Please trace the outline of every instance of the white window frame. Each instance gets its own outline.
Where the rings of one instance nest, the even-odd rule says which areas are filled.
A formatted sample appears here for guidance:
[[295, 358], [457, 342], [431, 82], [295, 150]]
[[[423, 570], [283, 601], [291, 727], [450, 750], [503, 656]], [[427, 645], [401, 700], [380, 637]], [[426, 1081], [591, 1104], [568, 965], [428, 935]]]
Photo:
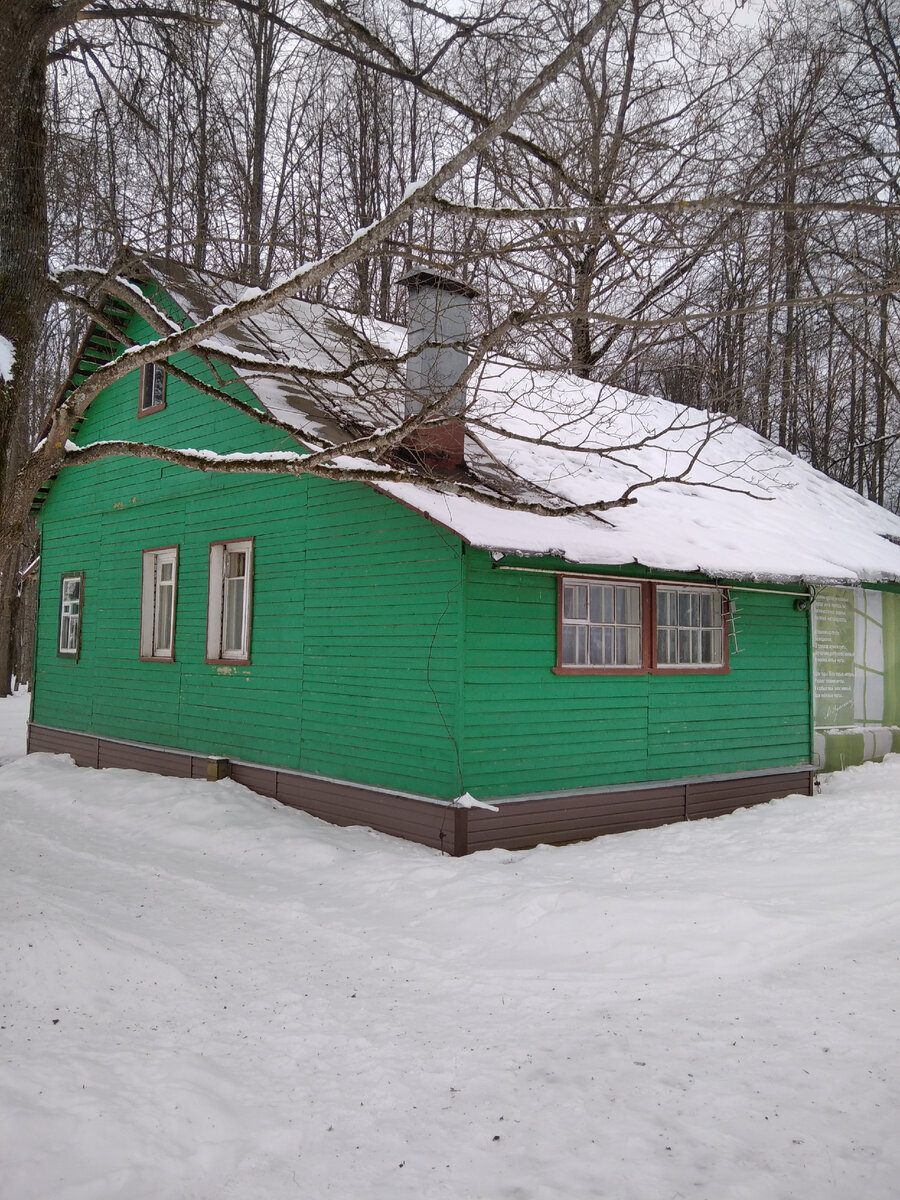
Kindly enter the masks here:
[[[80, 655], [83, 618], [84, 572], [66, 572], [61, 577], [57, 651], [60, 656], [73, 658], [77, 661]], [[67, 594], [67, 586], [77, 582], [77, 595]]]
[[[158, 363], [148, 363], [141, 368], [140, 381], [138, 417], [144, 416], [160, 411], [166, 407], [166, 373], [164, 367]], [[160, 399], [155, 399], [158, 390]]]
[[[177, 595], [178, 546], [171, 546], [142, 551], [142, 577], [140, 643], [140, 658], [144, 660], [163, 661], [174, 661], [175, 616]], [[160, 631], [160, 617], [168, 607], [167, 629]], [[171, 579], [164, 579], [165, 566], [171, 567]], [[163, 598], [166, 591], [172, 592], [167, 602]]]
[[[726, 597], [723, 589], [681, 585], [658, 582], [654, 590], [656, 644], [654, 648], [656, 666], [659, 671], [709, 671], [722, 670], [726, 665]], [[675, 623], [662, 623], [659, 618], [660, 596], [666, 593], [674, 596], [675, 612]], [[666, 634], [675, 647], [675, 660], [662, 661], [659, 652], [660, 634]], [[702, 658], [704, 637], [718, 650], [716, 656], [706, 660]], [[695, 611], [685, 620], [681, 611], [681, 597], [690, 600]], [[703, 618], [704, 597], [710, 597], [711, 616], [707, 623]], [[685, 654], [684, 635], [688, 635], [690, 647]]]
[[[210, 543], [206, 662], [211, 663], [250, 663], [250, 653], [254, 538]], [[231, 596], [237, 594], [237, 583], [243, 584], [240, 590], [238, 637], [229, 640], [227, 628]], [[243, 571], [241, 575], [227, 574], [227, 569], [235, 564], [229, 556], [244, 555]]]
[[[595, 670], [619, 673], [642, 671], [644, 666], [644, 590], [642, 583], [627, 580], [589, 579], [575, 577], [562, 579], [561, 593], [560, 666], [564, 668]], [[592, 611], [591, 589], [610, 593], [611, 610], [604, 613]], [[622, 607], [633, 607], [636, 619], [627, 620], [629, 613], [620, 614], [619, 593], [628, 598]], [[571, 631], [575, 645], [573, 657], [566, 659], [566, 631]], [[599, 636], [597, 650], [607, 661], [591, 662], [591, 655], [595, 648], [595, 635]], [[583, 592], [583, 609], [579, 609], [577, 593]], [[632, 661], [628, 661], [630, 646], [632, 651], [636, 645], [636, 656], [632, 653]], [[568, 604], [568, 593], [573, 594], [573, 605]]]

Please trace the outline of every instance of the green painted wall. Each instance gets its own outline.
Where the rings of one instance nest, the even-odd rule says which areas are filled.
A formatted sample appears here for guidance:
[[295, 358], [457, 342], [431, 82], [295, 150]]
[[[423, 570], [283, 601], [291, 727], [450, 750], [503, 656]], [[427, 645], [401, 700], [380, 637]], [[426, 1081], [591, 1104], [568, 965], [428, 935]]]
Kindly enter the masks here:
[[758, 769], [809, 762], [810, 745], [807, 616], [794, 610], [792, 596], [735, 591], [738, 652], [732, 648], [730, 673], [722, 675], [555, 676], [557, 583], [554, 576], [496, 570], [486, 554], [467, 553], [464, 758], [467, 785], [475, 796], [503, 795]]
[[[149, 461], [118, 458], [61, 473], [42, 510], [41, 592], [33, 718], [37, 723], [296, 768], [406, 790], [452, 797], [460, 792], [456, 749], [446, 730], [457, 722], [459, 641], [460, 543], [410, 511], [362, 486], [315, 480], [203, 474]], [[162, 445], [248, 451], [297, 449], [293, 442], [169, 377], [165, 411], [137, 420], [138, 372], [95, 399], [77, 439], [81, 444], [104, 438], [150, 439]], [[209, 542], [255, 537], [251, 665], [217, 667], [204, 664]], [[180, 547], [174, 663], [139, 661], [141, 550], [175, 544]], [[78, 662], [56, 656], [59, 578], [62, 572], [85, 570], [82, 652]], [[203, 372], [201, 365], [182, 355], [183, 369]]]
[[[790, 765], [809, 761], [808, 618], [794, 610], [792, 596], [736, 592], [738, 652], [732, 654], [730, 675], [556, 676], [556, 578], [494, 570], [487, 554], [465, 549], [457, 538], [366, 486], [305, 479], [210, 475], [143, 460], [114, 459], [61, 473], [42, 510], [43, 550], [34, 714], [37, 723], [311, 771], [335, 777], [442, 797], [508, 795]], [[169, 377], [165, 411], [137, 420], [137, 372], [105, 391], [92, 405], [78, 441], [123, 437], [226, 452], [295, 449], [295, 443]], [[222, 667], [204, 663], [209, 542], [250, 537], [255, 539], [251, 665]], [[180, 550], [174, 663], [139, 661], [141, 550], [175, 544]], [[78, 663], [56, 656], [59, 574], [85, 571], [82, 653]], [[199, 362], [184, 354], [178, 365], [213, 381]]]

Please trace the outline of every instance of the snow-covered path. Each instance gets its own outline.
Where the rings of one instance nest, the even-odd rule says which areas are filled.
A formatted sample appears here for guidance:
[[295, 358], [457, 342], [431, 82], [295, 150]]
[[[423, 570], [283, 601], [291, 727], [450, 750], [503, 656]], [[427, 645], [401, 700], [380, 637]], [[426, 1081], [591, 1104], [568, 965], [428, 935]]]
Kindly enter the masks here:
[[[460, 861], [361, 830], [336, 830], [234, 786], [74, 768], [64, 759], [33, 755], [0, 768], [3, 933], [0, 954], [0, 1197], [4, 1200], [252, 1200], [334, 1196], [346, 1200], [676, 1200], [891, 1200], [900, 1194], [898, 1007], [900, 908], [900, 758], [835, 777], [820, 798], [792, 798], [723, 819], [514, 854], [497, 850]], [[22, 704], [1, 702], [0, 730], [22, 721]]]

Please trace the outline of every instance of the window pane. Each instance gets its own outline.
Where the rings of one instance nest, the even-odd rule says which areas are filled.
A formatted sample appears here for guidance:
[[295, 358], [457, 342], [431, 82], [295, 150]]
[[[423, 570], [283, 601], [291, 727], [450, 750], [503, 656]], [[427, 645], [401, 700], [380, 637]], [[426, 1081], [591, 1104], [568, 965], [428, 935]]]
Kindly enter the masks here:
[[[154, 653], [162, 653], [171, 651], [174, 587], [170, 584], [163, 584], [158, 588], [155, 636], [154, 637]], [[164, 564], [171, 569], [172, 564]]]
[[723, 639], [721, 628], [703, 631], [702, 660], [703, 664], [721, 665], [723, 661], [722, 650]]
[[632, 626], [626, 630], [626, 655], [622, 665], [635, 666], [640, 666], [642, 661], [642, 631], [640, 626]]
[[606, 660], [604, 656], [604, 628], [601, 626], [592, 626], [590, 629], [590, 665], [601, 666], [606, 664]]
[[657, 659], [660, 664], [672, 664], [676, 662], [676, 632], [671, 629], [659, 629], [657, 635]]
[[699, 606], [697, 594], [689, 591], [678, 592], [678, 625], [684, 627], [695, 626], [699, 624]]
[[712, 631], [712, 645], [710, 662], [715, 664], [724, 665], [724, 651], [723, 630], [721, 626]]
[[670, 590], [657, 589], [657, 621], [658, 625], [672, 625], [676, 624], [675, 593]]
[[723, 665], [723, 633], [722, 628], [702, 631], [702, 663], [710, 665]]
[[589, 660], [588, 655], [588, 648], [589, 630], [588, 626], [581, 626], [576, 628], [577, 646], [577, 660], [580, 665], [587, 665]]
[[708, 628], [713, 624], [712, 594], [704, 591], [701, 595], [701, 625]]
[[641, 659], [641, 630], [637, 626], [615, 628], [615, 665], [624, 666], [633, 666], [640, 665]]
[[615, 619], [618, 624], [638, 624], [640, 620], [640, 590], [635, 587], [617, 587], [615, 599], [616, 607]]
[[614, 665], [617, 663], [616, 652], [616, 638], [617, 632], [613, 626], [607, 626], [603, 628], [603, 644], [605, 665]]
[[141, 405], [142, 409], [152, 408], [163, 404], [165, 391], [165, 371], [156, 364], [148, 364], [144, 369], [142, 384]]
[[577, 627], [572, 625], [563, 625], [562, 630], [562, 665], [577, 665], [576, 654], [576, 633]]
[[225, 555], [224, 572], [225, 578], [234, 578], [243, 577], [245, 573], [246, 554], [243, 552], [226, 551]]
[[590, 626], [590, 659], [591, 665], [600, 666], [609, 666], [616, 665], [616, 645], [615, 641], [616, 631], [612, 626]]
[[680, 663], [689, 663], [691, 660], [691, 631], [687, 628], [679, 628], [678, 632], [677, 653], [677, 661]]
[[587, 603], [588, 591], [587, 586], [567, 584], [563, 586], [563, 619], [587, 620]]
[[[226, 578], [224, 599], [223, 652], [239, 652], [243, 650], [243, 629], [245, 581], [241, 578]], [[243, 555], [226, 555], [226, 557], [243, 558]]]
[[616, 665], [624, 665], [627, 661], [627, 650], [626, 639], [627, 631], [624, 627], [620, 627], [615, 630], [615, 660]]
[[587, 665], [588, 627], [584, 625], [569, 625], [563, 627], [562, 636], [562, 659], [563, 665], [578, 666]]
[[590, 589], [590, 618], [592, 623], [601, 624], [610, 624], [614, 618], [614, 607], [613, 588], [605, 585], [592, 585]]
[[603, 622], [607, 624], [612, 624], [615, 620], [615, 588], [611, 586], [606, 586], [602, 589], [603, 597]]

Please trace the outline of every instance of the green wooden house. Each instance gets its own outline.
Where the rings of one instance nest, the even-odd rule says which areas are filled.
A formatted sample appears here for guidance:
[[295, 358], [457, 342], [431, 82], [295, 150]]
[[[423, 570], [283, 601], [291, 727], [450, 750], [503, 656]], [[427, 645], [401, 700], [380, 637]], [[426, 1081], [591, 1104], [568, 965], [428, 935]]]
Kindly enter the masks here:
[[[375, 485], [310, 477], [207, 473], [149, 460], [118, 457], [63, 471], [37, 499], [43, 554], [29, 750], [69, 753], [80, 765], [132, 767], [173, 775], [231, 779], [332, 822], [364, 825], [458, 854], [493, 846], [524, 847], [721, 813], [811, 787], [816, 734], [811, 677], [811, 602], [822, 585], [893, 592], [900, 577], [900, 521], [738, 425], [717, 423], [692, 410], [492, 359], [469, 386], [477, 395], [440, 446], [414, 446], [435, 479]], [[368, 352], [366, 388], [349, 389], [326, 372], [366, 347], [398, 348], [406, 332], [294, 301], [162, 367], [136, 371], [97, 396], [77, 433], [77, 444], [123, 439], [246, 457], [297, 452], [294, 441], [192, 386], [188, 377], [228, 391], [315, 440], [372, 427], [386, 398]], [[145, 295], [176, 323], [192, 322], [240, 293], [224, 281], [172, 271], [140, 282]], [[416, 342], [455, 341], [466, 320], [467, 289], [422, 273], [411, 280]], [[655, 477], [664, 481], [634, 492], [638, 503], [601, 514], [542, 515], [527, 509], [534, 497], [586, 504]], [[80, 379], [119, 349], [113, 336], [95, 327], [83, 347], [72, 378]], [[106, 309], [128, 343], [158, 336], [132, 306], [110, 298]], [[327, 379], [316, 390], [299, 366], [320, 364]], [[521, 507], [497, 504], [515, 488]], [[424, 381], [411, 375], [405, 405]]]

